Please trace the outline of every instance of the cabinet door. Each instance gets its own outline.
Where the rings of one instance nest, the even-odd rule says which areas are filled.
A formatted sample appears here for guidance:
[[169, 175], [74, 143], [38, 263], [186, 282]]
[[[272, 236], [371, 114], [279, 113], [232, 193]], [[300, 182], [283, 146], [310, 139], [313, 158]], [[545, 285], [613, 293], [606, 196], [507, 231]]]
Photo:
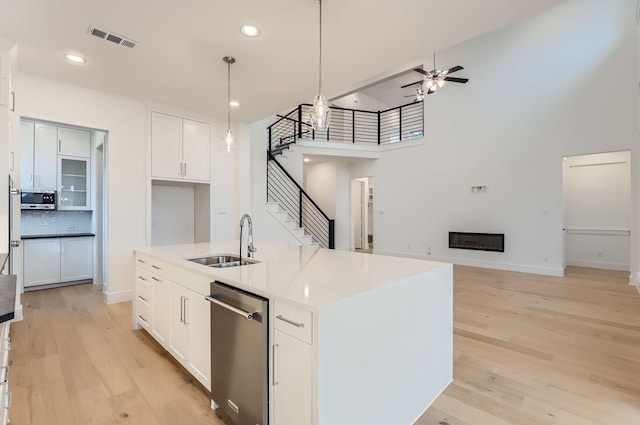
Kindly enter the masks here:
[[57, 145], [57, 128], [51, 125], [35, 123], [34, 150], [34, 189], [39, 190], [56, 190]]
[[211, 311], [211, 304], [202, 296], [192, 291], [188, 291], [186, 302], [186, 321], [189, 328], [189, 344], [188, 355], [189, 359], [188, 366], [189, 371], [209, 390], [211, 389], [211, 362], [210, 353], [211, 347], [210, 343], [211, 331], [210, 323]]
[[276, 329], [274, 333], [274, 340], [272, 366], [272, 372], [274, 399], [274, 411], [275, 423], [279, 425], [312, 425], [313, 387], [313, 355], [312, 346]]
[[153, 302], [152, 309], [152, 334], [161, 345], [166, 348], [169, 344], [170, 326], [170, 315], [166, 313], [171, 311], [171, 294], [170, 283], [163, 277], [155, 275], [151, 275], [152, 297]]
[[32, 239], [24, 241], [23, 262], [23, 273], [24, 287], [28, 287], [56, 283], [60, 282], [60, 238], [52, 238], [50, 239]]
[[61, 238], [60, 242], [61, 246], [60, 259], [60, 282], [66, 282], [93, 279], [93, 237], [73, 237], [71, 238]]
[[188, 327], [185, 321], [185, 301], [188, 296], [187, 290], [181, 286], [171, 282], [170, 287], [170, 292], [169, 321], [170, 325], [169, 344], [169, 351], [178, 361], [187, 367], [188, 333]]
[[65, 210], [91, 210], [90, 195], [90, 159], [85, 158], [58, 156], [58, 167], [59, 171], [58, 182], [58, 209]]
[[151, 117], [151, 136], [152, 176], [156, 177], [176, 179], [182, 179], [183, 170], [182, 161], [182, 119], [180, 118], [160, 113], [152, 112]]
[[211, 153], [210, 132], [210, 124], [184, 119], [183, 122], [183, 159], [185, 171], [184, 178], [190, 180], [210, 182], [210, 157]]
[[72, 156], [89, 158], [91, 155], [91, 135], [89, 131], [62, 127], [57, 127], [58, 135], [58, 154]]
[[34, 179], [34, 140], [35, 124], [32, 122], [21, 121], [20, 132], [21, 143], [20, 146], [20, 188], [29, 190], [33, 189]]

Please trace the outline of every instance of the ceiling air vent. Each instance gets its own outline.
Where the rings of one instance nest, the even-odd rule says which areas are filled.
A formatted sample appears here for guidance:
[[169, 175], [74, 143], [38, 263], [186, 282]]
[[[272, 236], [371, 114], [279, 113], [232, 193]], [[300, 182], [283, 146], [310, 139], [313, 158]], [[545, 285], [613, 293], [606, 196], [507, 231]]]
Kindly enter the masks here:
[[90, 26], [87, 32], [88, 34], [119, 45], [130, 48], [134, 48], [138, 44], [137, 42], [114, 33], [103, 30]]

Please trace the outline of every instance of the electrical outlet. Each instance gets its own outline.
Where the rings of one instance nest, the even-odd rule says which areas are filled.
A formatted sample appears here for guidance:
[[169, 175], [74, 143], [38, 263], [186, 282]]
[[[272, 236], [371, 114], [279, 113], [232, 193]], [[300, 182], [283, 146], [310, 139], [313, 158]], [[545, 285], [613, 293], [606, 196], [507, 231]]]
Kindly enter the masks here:
[[411, 244], [408, 244], [407, 247], [408, 250], [411, 250]]
[[427, 256], [431, 256], [431, 246], [428, 246], [427, 249]]
[[548, 256], [544, 256], [543, 260], [544, 260], [545, 263], [548, 263], [549, 262], [549, 258]]
[[600, 258], [604, 257], [603, 256], [603, 251], [598, 251], [597, 253], [597, 257]]

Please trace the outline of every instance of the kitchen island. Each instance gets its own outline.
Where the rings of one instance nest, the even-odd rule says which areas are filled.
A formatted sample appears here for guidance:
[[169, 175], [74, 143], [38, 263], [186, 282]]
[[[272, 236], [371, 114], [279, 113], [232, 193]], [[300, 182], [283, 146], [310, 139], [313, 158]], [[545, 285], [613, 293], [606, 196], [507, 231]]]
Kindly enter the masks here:
[[269, 417], [272, 425], [388, 425], [412, 425], [452, 380], [452, 266], [448, 264], [401, 258], [297, 246], [260, 243], [254, 259], [260, 263], [238, 267], [213, 268], [192, 262], [186, 259], [222, 253], [231, 254], [238, 252], [238, 242], [224, 244], [192, 244], [141, 248], [136, 250], [136, 296], [134, 304], [134, 327], [143, 327], [206, 387], [210, 388], [211, 371], [209, 366], [210, 340], [209, 304], [203, 298], [209, 294], [209, 282], [216, 281], [261, 296], [269, 300], [269, 378]]

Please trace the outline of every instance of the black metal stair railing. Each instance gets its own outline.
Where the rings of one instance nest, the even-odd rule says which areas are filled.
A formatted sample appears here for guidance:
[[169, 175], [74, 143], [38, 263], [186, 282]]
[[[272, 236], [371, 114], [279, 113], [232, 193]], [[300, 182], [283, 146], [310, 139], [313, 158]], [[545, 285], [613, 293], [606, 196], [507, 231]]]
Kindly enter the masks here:
[[271, 152], [267, 152], [267, 202], [277, 202], [296, 222], [299, 228], [304, 228], [312, 237], [313, 241], [319, 243], [320, 247], [335, 249], [335, 233], [334, 220], [329, 218], [309, 196], [276, 159]]
[[301, 104], [295, 109], [280, 118], [268, 128], [269, 132], [269, 149], [273, 155], [277, 155], [298, 139], [309, 140], [324, 140], [338, 143], [381, 144], [394, 143], [424, 137], [424, 113], [423, 102], [413, 102], [408, 104], [381, 111], [369, 111], [332, 107], [329, 129], [325, 131], [314, 131], [309, 124], [309, 111], [313, 105], [307, 104]]

